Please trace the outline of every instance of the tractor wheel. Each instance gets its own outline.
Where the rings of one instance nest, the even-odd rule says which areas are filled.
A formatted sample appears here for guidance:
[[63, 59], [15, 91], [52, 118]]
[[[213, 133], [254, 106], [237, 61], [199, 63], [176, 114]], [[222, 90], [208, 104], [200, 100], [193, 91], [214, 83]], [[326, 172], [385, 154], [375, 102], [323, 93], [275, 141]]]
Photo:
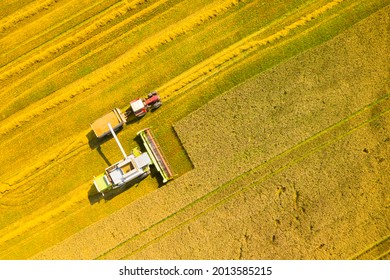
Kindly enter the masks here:
[[158, 108], [162, 105], [162, 102], [160, 101], [155, 102], [152, 106], [152, 110], [156, 110]]
[[150, 98], [155, 95], [157, 95], [157, 93], [158, 92], [154, 91], [148, 94], [148, 98]]

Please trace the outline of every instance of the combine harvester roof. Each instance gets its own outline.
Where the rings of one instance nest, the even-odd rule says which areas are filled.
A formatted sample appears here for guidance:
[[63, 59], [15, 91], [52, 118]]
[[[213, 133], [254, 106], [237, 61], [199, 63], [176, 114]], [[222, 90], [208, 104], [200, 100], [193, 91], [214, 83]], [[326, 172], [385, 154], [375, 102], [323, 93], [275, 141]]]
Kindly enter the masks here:
[[163, 154], [161, 149], [157, 141], [150, 128], [147, 128], [142, 130], [137, 133], [141, 138], [149, 156], [152, 162], [156, 168], [162, 176], [164, 183], [172, 179], [173, 179], [174, 175], [172, 170], [165, 157]]

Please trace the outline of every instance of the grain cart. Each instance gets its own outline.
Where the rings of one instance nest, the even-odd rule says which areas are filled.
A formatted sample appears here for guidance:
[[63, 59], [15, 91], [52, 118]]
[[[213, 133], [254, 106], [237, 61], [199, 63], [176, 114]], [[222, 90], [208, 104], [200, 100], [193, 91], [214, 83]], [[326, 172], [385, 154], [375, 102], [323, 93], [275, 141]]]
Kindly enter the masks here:
[[160, 107], [162, 104], [161, 100], [157, 92], [153, 91], [153, 92], [149, 93], [147, 97], [148, 98], [139, 98], [134, 100], [130, 102], [131, 109], [135, 116], [140, 117], [144, 116], [149, 110], [154, 110]]
[[138, 132], [142, 139], [147, 151], [143, 153], [137, 148], [133, 149], [133, 152], [129, 155], [127, 155], [117, 137], [114, 130], [110, 124], [108, 124], [110, 131], [118, 145], [124, 157], [125, 158], [105, 169], [105, 172], [94, 178], [94, 184], [98, 192], [104, 194], [113, 189], [116, 189], [122, 187], [131, 182], [137, 179], [142, 179], [146, 177], [150, 174], [150, 165], [153, 164], [163, 177], [163, 183], [173, 178], [172, 172], [158, 145], [149, 128]]
[[107, 135], [111, 133], [108, 125], [109, 123], [112, 127], [114, 131], [116, 131], [120, 129], [124, 125], [126, 121], [126, 117], [121, 111], [119, 108], [114, 108], [112, 111], [106, 114], [100, 118], [94, 121], [91, 125], [91, 127], [95, 134], [97, 138], [101, 139], [102, 138]]

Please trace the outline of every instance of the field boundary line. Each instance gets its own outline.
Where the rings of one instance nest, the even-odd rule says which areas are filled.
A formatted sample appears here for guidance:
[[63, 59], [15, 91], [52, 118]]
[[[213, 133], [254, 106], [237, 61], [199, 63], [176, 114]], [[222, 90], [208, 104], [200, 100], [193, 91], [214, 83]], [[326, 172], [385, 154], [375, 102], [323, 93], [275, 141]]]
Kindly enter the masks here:
[[[322, 145], [317, 149], [312, 151], [297, 159], [285, 165], [269, 174], [258, 180], [250, 183], [249, 185], [245, 186], [226, 197], [214, 204], [210, 206], [202, 212], [201, 212], [179, 224], [175, 226], [166, 232], [145, 244], [133, 251], [129, 254], [120, 259], [124, 259], [136, 253], [141, 251], [154, 243], [167, 236], [176, 230], [187, 224], [192, 221], [197, 219], [205, 214], [206, 214], [228, 201], [239, 194], [246, 191], [260, 183], [261, 183], [278, 174], [284, 170], [290, 167], [295, 165], [303, 160], [307, 157], [321, 150], [331, 144], [339, 140], [348, 135], [360, 127], [360, 126], [349, 131], [343, 135], [326, 143]], [[362, 126], [370, 122], [375, 120], [376, 118], [366, 122], [360, 125]], [[176, 213], [172, 214], [176, 216]], [[382, 115], [376, 117], [380, 117]]]
[[[7, 182], [8, 183], [4, 182], [3, 184], [12, 185], [17, 184], [19, 185], [22, 181], [16, 178], [26, 177], [24, 176], [15, 176], [17, 177], [12, 177], [12, 179], [8, 179]], [[29, 172], [25, 171], [29, 174], [35, 174], [33, 170], [40, 170], [42, 167], [47, 165], [45, 163], [41, 163], [39, 164], [34, 165], [34, 167], [30, 168], [30, 170]], [[55, 157], [50, 157], [52, 158], [48, 160], [51, 161], [58, 158], [57, 157], [56, 155]], [[255, 35], [251, 34], [250, 37], [259, 35], [256, 33]], [[306, 5], [309, 6], [310, 4]], [[85, 135], [81, 136], [84, 137], [84, 136]], [[44, 161], [47, 162], [47, 160]], [[5, 188], [5, 186], [2, 187]], [[86, 144], [85, 142], [84, 145]], [[47, 169], [46, 167], [45, 170]], [[73, 140], [72, 142], [74, 142]], [[69, 145], [71, 145], [70, 143]], [[66, 146], [68, 146], [67, 144]]]
[[[202, 23], [219, 15], [215, 10], [208, 11], [203, 15], [192, 16], [196, 18], [183, 26], [179, 25], [169, 33], [167, 33], [163, 39], [158, 38], [159, 33], [152, 37], [150, 41], [145, 42], [143, 45], [139, 46], [139, 50], [133, 51], [119, 57], [102, 69], [103, 68], [97, 69], [93, 75], [94, 79], [89, 75], [77, 81], [85, 80], [85, 82], [71, 84], [61, 89], [66, 93], [60, 94], [40, 106], [37, 103], [36, 108], [31, 108], [27, 107], [21, 111], [28, 111], [24, 114], [21, 114], [20, 116], [0, 127], [0, 135], [7, 135], [10, 131], [19, 127], [25, 123], [49, 110], [53, 109], [59, 105], [72, 99], [76, 96], [87, 91], [116, 74], [118, 74], [124, 70], [124, 68], [131, 64], [133, 60], [138, 58], [141, 53], [147, 54], [155, 48], [162, 44], [172, 41], [177, 37], [183, 35], [188, 30], [187, 25], [190, 29], [198, 25], [199, 21]], [[224, 4], [215, 9], [220, 12], [224, 12], [232, 6], [236, 5], [236, 0], [227, 0]], [[328, 7], [331, 7], [345, 0], [334, 0], [329, 3], [336, 3]], [[166, 99], [164, 95], [164, 88], [160, 88], [162, 98]], [[201, 76], [206, 70], [201, 69], [195, 73], [197, 74], [202, 73]], [[190, 82], [194, 79], [190, 76]], [[213, 63], [219, 67], [218, 63]], [[152, 40], [155, 36], [157, 39]], [[219, 56], [225, 55], [224, 53]], [[201, 63], [203, 66], [205, 63]], [[235, 52], [233, 55], [236, 56]]]
[[[209, 207], [201, 211], [184, 222], [180, 219], [179, 224], [152, 240], [147, 242], [130, 253], [123, 257], [124, 258], [142, 250], [156, 241], [169, 234], [186, 223], [190, 220], [195, 219], [212, 210], [234, 197], [240, 193], [247, 190], [253, 186], [269, 179], [286, 169], [300, 162], [306, 158], [322, 150], [326, 147], [336, 142], [367, 124], [374, 121], [390, 111], [390, 93], [373, 102], [333, 125], [315, 134], [278, 155], [236, 177], [230, 181], [220, 186], [166, 217], [122, 242], [115, 247], [96, 257], [100, 259], [130, 242], [135, 241], [145, 234], [163, 224], [167, 221], [189, 210], [191, 211], [193, 208], [209, 198], [217, 195], [239, 181], [249, 178], [253, 174], [259, 171], [269, 168], [271, 170], [262, 175], [243, 187], [239, 184], [238, 189], [227, 195]], [[347, 130], [339, 132], [336, 136], [329, 139], [325, 139], [330, 133], [343, 128], [343, 125], [350, 125], [351, 120], [356, 120], [357, 117], [361, 117], [363, 113], [370, 114], [369, 110], [380, 104], [385, 107], [382, 111], [368, 119], [364, 118], [364, 120], [357, 119], [358, 123], [351, 128], [347, 127]], [[282, 161], [292, 155], [293, 158], [284, 163], [278, 165], [278, 161]], [[303, 155], [299, 155], [294, 157], [293, 153], [298, 151], [303, 148]], [[307, 149], [308, 144], [314, 145], [314, 147]], [[323, 137], [326, 141], [321, 141]], [[273, 169], [271, 165], [276, 165]], [[319, 142], [317, 145], [315, 141]]]

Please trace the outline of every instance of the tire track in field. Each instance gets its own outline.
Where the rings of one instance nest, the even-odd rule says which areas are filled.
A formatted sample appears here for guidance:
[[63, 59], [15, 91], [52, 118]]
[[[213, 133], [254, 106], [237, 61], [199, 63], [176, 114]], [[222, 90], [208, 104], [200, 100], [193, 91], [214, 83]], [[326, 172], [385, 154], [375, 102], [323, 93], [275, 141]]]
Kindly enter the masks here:
[[86, 92], [103, 82], [122, 72], [136, 60], [153, 51], [159, 47], [173, 41], [179, 37], [199, 26], [225, 13], [242, 1], [238, 0], [226, 0], [220, 3], [210, 5], [182, 21], [177, 23], [172, 27], [166, 29], [142, 43], [135, 49], [131, 50], [104, 67], [98, 69], [94, 72], [78, 81], [58, 90], [56, 96], [41, 100], [22, 110], [18, 114], [13, 120], [0, 122], [0, 135], [5, 135], [17, 128], [27, 123], [33, 119], [51, 110], [64, 103], [68, 102], [77, 96]]
[[215, 209], [235, 197], [239, 194], [246, 191], [267, 180], [302, 161], [308, 157], [320, 151], [356, 131], [360, 128], [382, 117], [390, 112], [390, 94], [387, 95], [363, 108], [346, 118], [307, 139], [287, 150], [277, 156], [224, 184], [184, 207], [120, 243], [115, 247], [97, 257], [97, 259], [125, 259], [139, 252], [177, 230]]
[[29, 79], [32, 79], [36, 76], [38, 76], [48, 68], [53, 67], [56, 63], [60, 63], [65, 59], [63, 54], [49, 62], [37, 71], [32, 72], [20, 79], [16, 82], [11, 84], [7, 87], [3, 88], [3, 93], [0, 93], [0, 96], [16, 96], [9, 103], [4, 104], [1, 111], [4, 116], [3, 119], [10, 115], [10, 113], [21, 109], [15, 109], [14, 105], [23, 100], [27, 100], [34, 95], [34, 90], [38, 89], [54, 78], [62, 75], [84, 61], [114, 46], [122, 40], [127, 37], [139, 27], [139, 26], [133, 28], [123, 34], [122, 35], [111, 40], [107, 40], [107, 38], [118, 29], [137, 21], [141, 18], [146, 18], [154, 13], [170, 0], [163, 0], [153, 4], [136, 14], [126, 19], [114, 27], [102, 32], [66, 53], [67, 56], [74, 54], [88, 47], [88, 45], [96, 44], [96, 42], [107, 41], [96, 48], [92, 51], [50, 74], [46, 78], [23, 91], [17, 90], [24, 84], [29, 84]]
[[27, 70], [32, 67], [37, 65], [38, 63], [42, 63], [58, 55], [62, 52], [90, 38], [96, 32], [113, 21], [137, 9], [137, 8], [148, 0], [135, 0], [125, 4], [121, 2], [114, 5], [110, 8], [106, 10], [101, 14], [96, 15], [89, 20], [82, 23], [82, 26], [88, 25], [71, 36], [67, 36], [71, 33], [80, 28], [81, 27], [70, 29], [66, 32], [55, 38], [55, 45], [49, 46], [43, 45], [33, 50], [34, 54], [29, 52], [3, 67], [2, 72], [0, 75], [0, 82], [10, 81], [14, 76], [23, 74]]
[[386, 256], [389, 256], [390, 252], [390, 236], [386, 236], [386, 237], [382, 239], [371, 245], [363, 251], [352, 257], [350, 258], [353, 260], [366, 260], [381, 259], [385, 259]]
[[[60, 9], [56, 9], [43, 17], [46, 18], [56, 18], [61, 12], [61, 16], [65, 16], [71, 12], [70, 16], [60, 22], [50, 26], [44, 25], [39, 25], [39, 30], [37, 31], [29, 26], [26, 26], [9, 34], [0, 40], [0, 44], [4, 49], [0, 56], [0, 65], [3, 67], [23, 55], [43, 44], [46, 43], [67, 30], [69, 25], [73, 28], [94, 15], [103, 11], [120, 0], [109, 0], [111, 1], [101, 0], [100, 2], [89, 0], [93, 3], [86, 3], [86, 1], [81, 2], [77, 0], [73, 0], [65, 3]], [[32, 34], [26, 38], [26, 34], [25, 27], [29, 30], [34, 30]], [[81, 5], [82, 9], [77, 9], [75, 14], [73, 9], [80, 8]], [[18, 36], [18, 32], [21, 32], [23, 36]], [[33, 23], [35, 27], [36, 22]], [[15, 34], [17, 38], [15, 40]]]
[[[38, 176], [51, 167], [53, 163], [57, 162], [62, 162], [61, 155], [67, 155], [62, 152], [62, 149], [56, 148], [45, 154], [51, 155], [39, 160], [36, 164], [35, 164], [17, 175], [3, 182], [0, 186], [0, 194], [3, 193], [3, 197], [7, 192], [7, 196], [10, 195], [9, 191], [13, 191], [19, 189], [22, 184], [26, 182], [26, 180], [30, 180]], [[67, 147], [71, 147], [76, 150], [81, 151], [87, 151], [88, 145], [87, 141], [85, 140], [85, 136], [87, 131], [84, 131], [70, 141], [63, 142], [61, 146]], [[202, 75], [203, 71], [202, 69], [207, 68], [209, 61], [206, 62], [206, 68], [202, 62], [200, 65], [204, 67], [197, 67], [195, 73]], [[330, 8], [327, 5], [327, 8], [321, 8], [313, 12], [317, 15], [321, 12], [325, 11]], [[300, 22], [304, 22], [308, 18], [312, 17], [313, 13], [310, 13], [307, 17], [300, 18]], [[260, 34], [257, 32], [249, 36], [244, 42]], [[228, 51], [237, 49], [239, 47], [236, 46], [233, 48], [229, 48]], [[174, 97], [171, 95], [167, 95], [165, 99]], [[272, 37], [279, 38], [279, 36], [275, 35], [271, 35]], [[238, 46], [241, 46], [242, 41], [238, 42]], [[299, 26], [299, 24], [293, 23], [294, 26]], [[211, 63], [215, 63], [213, 59], [211, 59]], [[164, 89], [163, 87], [161, 90], [163, 95]], [[224, 52], [222, 55], [217, 55], [224, 57]], [[79, 143], [76, 147], [74, 143]], [[183, 89], [181, 86], [180, 88], [182, 91]], [[282, 31], [286, 30], [285, 27]], [[217, 63], [213, 65], [219, 65]], [[191, 78], [190, 80], [194, 82]], [[277, 33], [278, 35], [280, 31]], [[165, 92], [167, 92], [166, 88]]]
[[0, 32], [4, 32], [9, 29], [14, 27], [18, 24], [40, 13], [41, 12], [46, 10], [50, 8], [58, 2], [61, 0], [47, 0], [45, 1], [36, 1], [19, 10], [4, 18], [0, 20]]
[[[38, 190], [31, 187], [29, 193], [23, 185], [39, 176], [43, 174], [55, 164], [63, 163], [70, 158], [77, 155], [77, 156], [89, 150], [88, 139], [84, 136], [91, 130], [85, 130], [75, 137], [68, 139], [51, 149], [45, 152], [44, 156], [36, 160], [34, 164], [25, 168], [12, 177], [0, 183], [0, 207], [8, 207], [26, 204], [33, 199], [34, 195]], [[34, 188], [40, 188], [36, 184]]]
[[[89, 188], [91, 182], [86, 182], [62, 197], [55, 200], [16, 222], [0, 230], [1, 235], [0, 238], [0, 244], [3, 244], [16, 238], [24, 235], [25, 233], [40, 227], [46, 228], [49, 223], [52, 226], [63, 218], [73, 213], [70, 209], [81, 209], [77, 206], [85, 202], [85, 189]], [[11, 252], [14, 246], [19, 246], [19, 243], [8, 248], [0, 253], [0, 259], [4, 259], [9, 252]]]

